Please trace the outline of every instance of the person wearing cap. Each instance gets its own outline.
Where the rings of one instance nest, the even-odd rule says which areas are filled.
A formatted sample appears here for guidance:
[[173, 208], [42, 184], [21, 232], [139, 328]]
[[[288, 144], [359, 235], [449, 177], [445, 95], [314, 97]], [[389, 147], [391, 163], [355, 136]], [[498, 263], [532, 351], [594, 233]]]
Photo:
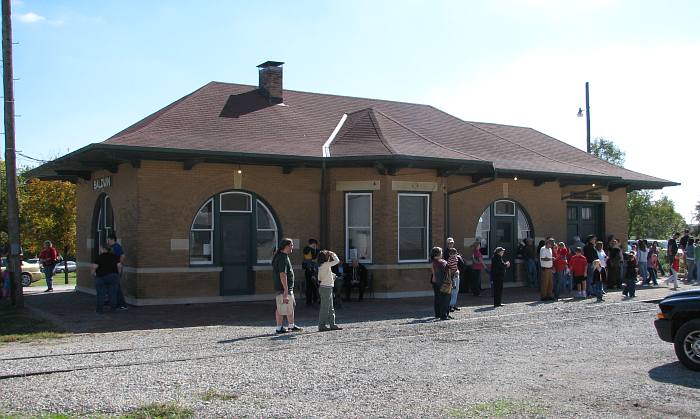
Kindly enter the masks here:
[[504, 247], [497, 247], [494, 251], [492, 258], [491, 272], [493, 284], [494, 307], [499, 307], [503, 306], [502, 302], [503, 282], [504, 282], [505, 270], [510, 267], [510, 262], [503, 259], [505, 251]]
[[54, 272], [55, 265], [58, 261], [58, 253], [56, 249], [52, 246], [52, 242], [49, 240], [45, 240], [43, 249], [38, 256], [43, 267], [44, 273], [46, 279], [47, 289], [43, 292], [49, 292], [53, 291], [52, 283], [52, 279]]

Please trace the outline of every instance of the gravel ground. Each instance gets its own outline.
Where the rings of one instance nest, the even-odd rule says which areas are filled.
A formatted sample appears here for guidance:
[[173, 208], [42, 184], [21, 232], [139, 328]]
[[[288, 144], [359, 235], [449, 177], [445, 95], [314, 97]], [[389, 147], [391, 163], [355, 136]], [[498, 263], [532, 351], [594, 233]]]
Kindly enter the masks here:
[[[659, 340], [653, 327], [656, 305], [639, 301], [667, 294], [663, 289], [640, 290], [636, 301], [621, 301], [618, 294], [610, 293], [605, 304], [589, 301], [546, 303], [517, 302], [495, 310], [488, 306], [490, 299], [482, 299], [456, 313], [455, 320], [440, 322], [430, 318], [430, 304], [409, 315], [369, 321], [346, 310], [337, 312], [344, 331], [318, 333], [313, 326], [301, 333], [275, 336], [270, 326], [223, 325], [79, 334], [61, 340], [0, 346], [0, 414], [37, 415], [48, 412], [80, 415], [117, 414], [155, 402], [172, 401], [194, 410], [197, 417], [462, 417], [503, 415], [518, 417], [697, 417], [700, 409], [700, 374], [685, 370], [675, 359], [672, 345]], [[203, 401], [206, 391], [235, 396], [230, 400]], [[377, 300], [363, 304], [395, 306], [401, 303]]]

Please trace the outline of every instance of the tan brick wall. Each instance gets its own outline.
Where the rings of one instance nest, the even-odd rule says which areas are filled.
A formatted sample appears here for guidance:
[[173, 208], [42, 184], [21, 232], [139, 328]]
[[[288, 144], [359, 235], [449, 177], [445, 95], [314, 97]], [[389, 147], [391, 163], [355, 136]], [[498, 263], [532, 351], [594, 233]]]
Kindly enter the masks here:
[[[92, 179], [108, 175], [112, 177], [112, 186], [104, 191], [110, 196], [115, 215], [115, 224], [127, 257], [126, 265], [132, 268], [167, 267], [189, 268], [189, 250], [171, 250], [171, 239], [188, 239], [193, 217], [204, 202], [217, 193], [234, 189], [237, 165], [201, 163], [186, 171], [181, 163], [171, 162], [143, 161], [139, 169], [126, 164], [120, 165], [118, 173], [96, 172]], [[445, 192], [471, 184], [471, 178], [456, 176], [439, 178], [434, 170], [418, 169], [401, 169], [394, 176], [380, 175], [374, 168], [328, 169], [327, 173], [329, 233], [327, 247], [345, 254], [345, 192], [336, 190], [336, 182], [379, 180], [382, 187], [373, 193], [373, 263], [381, 269], [373, 269], [375, 292], [428, 290], [429, 268], [397, 269], [397, 249], [398, 191], [392, 190], [392, 181], [436, 182], [437, 190], [431, 193], [431, 246], [443, 246], [445, 234]], [[529, 214], [537, 237], [548, 235], [564, 239], [566, 234], [566, 202], [560, 198], [570, 190], [582, 190], [587, 187], [561, 188], [558, 182], [551, 182], [535, 187], [531, 181], [499, 179], [488, 184], [450, 195], [450, 235], [454, 237], [458, 248], [463, 249], [463, 238], [474, 236], [479, 216], [492, 201], [505, 198], [517, 201]], [[310, 237], [320, 238], [319, 215], [320, 170], [316, 169], [296, 169], [285, 175], [279, 167], [241, 166], [241, 190], [253, 192], [265, 201], [278, 218], [283, 236], [299, 239], [302, 247]], [[126, 294], [140, 298], [159, 298], [193, 296], [219, 296], [219, 272], [161, 273], [128, 272], [125, 279]], [[78, 206], [78, 261], [89, 261], [91, 256], [87, 247], [95, 203], [100, 191], [92, 191], [92, 181], [80, 181], [77, 188]], [[626, 239], [627, 219], [624, 188], [612, 192], [602, 191], [610, 200], [605, 206], [605, 230]], [[271, 271], [255, 271], [256, 293], [272, 293]], [[80, 268], [77, 283], [85, 288], [94, 286], [86, 268]], [[292, 254], [292, 264], [301, 264], [301, 248]], [[304, 279], [300, 269], [297, 273], [297, 283]], [[508, 184], [508, 195], [504, 196], [503, 184]]]

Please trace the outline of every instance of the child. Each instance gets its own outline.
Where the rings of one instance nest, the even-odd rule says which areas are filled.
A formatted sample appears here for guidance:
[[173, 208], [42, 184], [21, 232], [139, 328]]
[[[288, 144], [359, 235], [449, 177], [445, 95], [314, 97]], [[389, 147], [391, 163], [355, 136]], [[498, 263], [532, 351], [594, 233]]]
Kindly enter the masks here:
[[554, 295], [554, 299], [557, 300], [564, 294], [566, 278], [566, 270], [568, 263], [567, 256], [568, 258], [568, 251], [563, 243], [558, 243], [556, 252], [553, 252], [554, 258], [553, 264], [554, 270], [554, 285], [553, 289]]
[[593, 261], [593, 267], [594, 271], [592, 281], [593, 295], [595, 295], [598, 302], [604, 301], [602, 288], [603, 284], [607, 279], [606, 276], [606, 272], [603, 268], [600, 260], [597, 259]]
[[637, 277], [637, 263], [634, 251], [630, 251], [630, 252], [626, 254], [626, 258], [627, 268], [625, 272], [625, 282], [626, 284], [623, 290], [622, 294], [630, 298], [634, 298], [635, 294]]
[[671, 264], [670, 268], [671, 274], [667, 280], [667, 284], [669, 285], [673, 282], [673, 290], [678, 290], [678, 274], [680, 267], [680, 260], [683, 255], [683, 250], [679, 249], [676, 254]]
[[649, 252], [648, 259], [648, 268], [649, 274], [647, 283], [652, 282], [654, 286], [658, 286], [657, 279], [657, 273], [659, 265], [658, 257], [657, 253]]
[[458, 291], [459, 285], [458, 281], [460, 272], [459, 271], [459, 257], [456, 248], [452, 247], [448, 251], [449, 256], [447, 260], [447, 264], [449, 272], [449, 276], [452, 282], [452, 290], [450, 302], [450, 312], [453, 312], [459, 310], [457, 306]]
[[586, 298], [586, 283], [588, 263], [586, 257], [582, 253], [582, 247], [576, 247], [574, 256], [572, 256], [570, 263], [570, 267], [574, 279], [574, 283], [576, 287], [576, 292], [574, 296], [575, 299]]

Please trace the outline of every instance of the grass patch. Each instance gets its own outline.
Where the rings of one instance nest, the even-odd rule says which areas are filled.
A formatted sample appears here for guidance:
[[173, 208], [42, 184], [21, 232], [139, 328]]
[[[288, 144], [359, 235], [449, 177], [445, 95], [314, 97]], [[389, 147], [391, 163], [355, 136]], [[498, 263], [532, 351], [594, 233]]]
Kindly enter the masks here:
[[153, 403], [134, 410], [121, 417], [127, 419], [185, 419], [194, 417], [194, 412], [192, 409], [180, 406], [176, 403]]
[[[65, 284], [65, 273], [58, 273], [53, 276], [53, 285], [61, 285]], [[70, 272], [68, 275], [68, 283], [74, 285], [76, 284], [76, 280], [77, 276], [75, 272]], [[46, 279], [44, 278], [39, 281], [32, 283], [32, 287], [46, 287]]]
[[8, 300], [0, 303], [0, 344], [11, 342], [26, 342], [44, 339], [51, 339], [64, 337], [66, 335], [62, 330], [52, 323], [44, 319], [33, 316], [26, 308], [19, 309], [10, 305]]
[[449, 411], [449, 417], [456, 418], [501, 418], [517, 416], [517, 417], [526, 416], [536, 416], [545, 414], [545, 409], [527, 403], [522, 401], [506, 400], [497, 400], [495, 401], [480, 403], [473, 405], [465, 409], [461, 408], [456, 408]]
[[234, 400], [238, 398], [238, 396], [233, 394], [220, 392], [210, 389], [205, 392], [200, 394], [201, 400], [208, 402], [218, 400], [223, 401], [227, 401]]

